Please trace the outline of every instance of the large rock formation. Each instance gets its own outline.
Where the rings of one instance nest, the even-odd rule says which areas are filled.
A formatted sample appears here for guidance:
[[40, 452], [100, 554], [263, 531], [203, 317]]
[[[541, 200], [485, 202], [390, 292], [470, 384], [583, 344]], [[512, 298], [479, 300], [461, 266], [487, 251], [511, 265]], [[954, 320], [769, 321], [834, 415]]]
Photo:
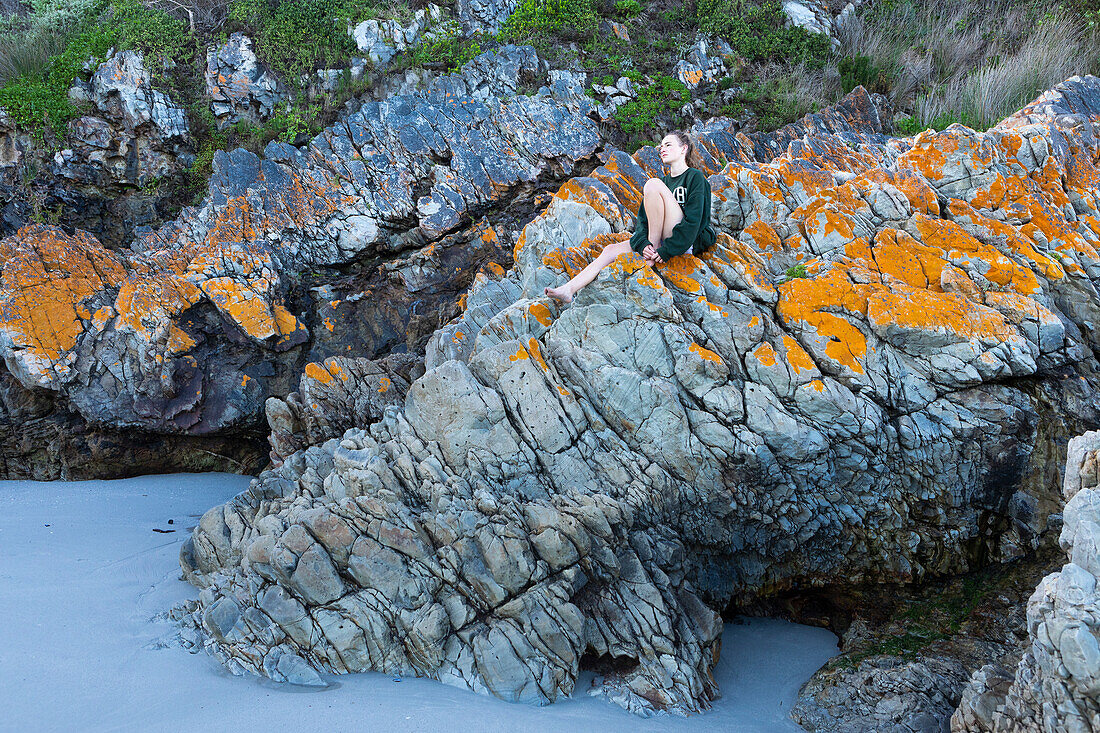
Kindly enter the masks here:
[[[713, 191], [719, 242], [702, 257], [681, 256], [655, 270], [624, 254], [566, 308], [541, 298], [542, 288], [576, 273], [604, 244], [625, 240], [646, 179], [659, 171], [655, 149], [603, 152], [601, 168], [562, 184], [550, 206], [521, 231], [510, 271], [476, 278], [461, 317], [431, 337], [423, 375], [411, 382], [404, 402], [332, 439], [286, 456], [237, 498], [206, 513], [180, 555], [186, 576], [202, 589], [189, 634], [233, 670], [317, 683], [317, 672], [373, 669], [426, 676], [514, 700], [548, 702], [571, 691], [586, 654], [615, 666], [604, 691], [631, 711], [702, 711], [717, 692], [710, 677], [725, 605], [791, 588], [923, 579], [1018, 555], [1031, 547], [1057, 503], [1050, 459], [1063, 432], [1100, 424], [1096, 410], [1100, 195], [1094, 122], [1100, 121], [1100, 79], [1074, 77], [985, 134], [957, 125], [904, 140], [885, 137], [875, 101], [859, 89], [837, 107], [769, 136], [730, 135], [719, 123], [697, 129]], [[294, 240], [279, 250], [308, 261], [331, 251]]]
[[78, 78], [68, 95], [87, 104], [87, 113], [70, 122], [64, 146], [56, 150], [12, 124], [7, 114], [0, 109], [0, 237], [13, 233], [27, 220], [61, 219], [118, 243], [130, 239], [136, 229], [159, 221], [178, 196], [184, 174], [195, 158], [185, 109], [153, 85], [151, 74], [139, 52], [128, 51], [110, 55], [102, 64], [87, 66], [87, 79]]
[[[30, 412], [50, 441], [16, 439], [0, 443], [8, 477], [84, 476], [186, 468], [258, 471], [262, 466], [264, 401], [292, 393], [307, 363], [320, 363], [332, 356], [373, 360], [392, 352], [418, 351], [433, 331], [458, 313], [456, 303], [482, 265], [510, 264], [511, 225], [530, 216], [532, 194], [575, 171], [584, 171], [600, 143], [580, 75], [558, 73], [534, 95], [513, 93], [544, 71], [532, 48], [508, 46], [474, 59], [462, 74], [437, 78], [426, 90], [362, 104], [303, 148], [272, 142], [262, 158], [242, 150], [217, 153], [208, 195], [200, 207], [185, 207], [178, 218], [121, 250], [110, 249], [92, 236], [40, 225], [26, 226], [0, 243], [0, 345], [5, 363], [2, 424], [11, 423], [13, 438]], [[145, 95], [105, 92], [124, 120], [161, 126], [163, 100], [146, 84], [127, 84]], [[102, 458], [168, 439], [180, 448], [113, 466]], [[133, 55], [121, 54], [120, 70], [132, 69]], [[231, 431], [252, 440], [226, 440]]]
[[970, 733], [1094, 733], [1100, 730], [1100, 507], [1100, 432], [1091, 432], [1070, 441], [1063, 491], [1066, 501], [1060, 543], [1069, 561], [1059, 571], [1044, 578], [1027, 604], [1029, 644], [1013, 674], [992, 664], [975, 672], [959, 708], [952, 719], [952, 731]]

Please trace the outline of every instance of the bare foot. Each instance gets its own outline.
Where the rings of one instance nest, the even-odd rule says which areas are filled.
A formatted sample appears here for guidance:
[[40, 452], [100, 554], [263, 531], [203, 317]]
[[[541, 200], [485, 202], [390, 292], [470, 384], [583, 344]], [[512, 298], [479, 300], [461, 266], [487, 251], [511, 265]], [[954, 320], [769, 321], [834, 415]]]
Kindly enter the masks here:
[[564, 286], [553, 288], [548, 287], [544, 288], [544, 294], [549, 297], [559, 300], [565, 303], [570, 303], [573, 298], [573, 294]]

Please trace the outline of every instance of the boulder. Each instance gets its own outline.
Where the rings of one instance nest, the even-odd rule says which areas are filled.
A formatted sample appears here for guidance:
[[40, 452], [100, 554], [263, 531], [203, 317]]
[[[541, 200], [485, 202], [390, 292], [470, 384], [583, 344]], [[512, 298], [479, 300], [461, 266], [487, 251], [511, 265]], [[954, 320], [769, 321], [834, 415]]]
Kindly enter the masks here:
[[[1036, 449], [1065, 427], [1097, 426], [1096, 298], [1097, 142], [1085, 120], [1100, 120], [1100, 78], [1069, 79], [1018, 118], [983, 134], [958, 125], [900, 140], [882, 134], [885, 107], [860, 87], [837, 106], [767, 136], [734, 135], [723, 121], [694, 127], [712, 188], [718, 243], [702, 256], [683, 255], [653, 269], [632, 253], [621, 256], [567, 307], [542, 297], [543, 288], [575, 274], [606, 245], [626, 240], [645, 180], [661, 172], [655, 148], [602, 152], [599, 168], [563, 183], [549, 205], [519, 233], [511, 271], [474, 279], [460, 317], [432, 335], [425, 357], [425, 373], [411, 382], [402, 407], [387, 407], [377, 422], [289, 455], [232, 501], [208, 511], [180, 553], [184, 574], [203, 591], [189, 625], [202, 629], [204, 613], [229, 598], [242, 610], [227, 632], [207, 633], [202, 645], [233, 669], [267, 674], [257, 660], [282, 643], [318, 670], [417, 674], [507, 699], [546, 703], [571, 692], [585, 656], [616, 662], [602, 690], [635, 713], [704, 711], [716, 693], [711, 677], [721, 626], [717, 610], [798, 587], [920, 580], [970, 570], [982, 559], [1009, 560], [1033, 547], [1055, 505], [1049, 490], [1049, 455]], [[1062, 629], [1071, 664], [1087, 673], [1092, 653], [1082, 632]]]
[[208, 51], [205, 75], [207, 93], [211, 100], [211, 109], [218, 122], [218, 128], [222, 129], [244, 118], [260, 123], [272, 115], [278, 105], [289, 98], [284, 86], [272, 72], [259, 62], [254, 52], [251, 37], [236, 31], [222, 46]]
[[357, 48], [372, 62], [377, 66], [385, 64], [396, 54], [421, 42], [430, 42], [443, 33], [446, 29], [427, 31], [442, 20], [444, 13], [442, 7], [433, 3], [415, 12], [411, 23], [407, 27], [394, 19], [381, 20], [371, 19], [365, 20], [353, 27], [349, 27], [348, 32], [355, 41]]
[[1060, 544], [1069, 562], [1041, 581], [1028, 603], [1027, 614], [1029, 642], [1015, 671], [987, 667], [973, 674], [961, 704], [951, 720], [951, 730], [958, 733], [1100, 732], [1100, 525], [1100, 482], [1096, 468], [1100, 453], [1100, 432], [1089, 432], [1070, 440], [1063, 487], [1065, 503]]

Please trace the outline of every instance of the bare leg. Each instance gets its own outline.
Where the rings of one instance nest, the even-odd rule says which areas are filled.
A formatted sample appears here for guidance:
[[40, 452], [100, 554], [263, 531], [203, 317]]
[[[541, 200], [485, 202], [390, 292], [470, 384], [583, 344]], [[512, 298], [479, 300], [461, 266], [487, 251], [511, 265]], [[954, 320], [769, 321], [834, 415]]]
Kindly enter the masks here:
[[661, 242], [671, 234], [673, 229], [683, 218], [683, 213], [680, 206], [676, 201], [671, 191], [663, 181], [657, 178], [651, 178], [645, 184], [643, 190], [643, 199], [648, 221], [648, 241], [656, 248], [660, 246]]
[[544, 292], [547, 296], [552, 297], [567, 303], [571, 301], [576, 292], [591, 282], [603, 268], [612, 262], [620, 255], [630, 251], [629, 241], [623, 241], [606, 246], [597, 258], [590, 263], [568, 282], [557, 288], [545, 288]]
[[655, 248], [660, 246], [663, 236], [664, 224], [666, 216], [666, 201], [662, 194], [661, 188], [668, 188], [658, 179], [650, 179], [645, 185], [643, 191], [643, 203], [645, 207], [648, 223], [648, 240]]
[[[649, 225], [648, 240], [656, 248], [671, 233], [673, 229], [683, 218], [683, 212], [669, 188], [659, 178], [648, 179], [643, 188], [643, 200]], [[579, 290], [589, 284], [603, 268], [613, 261], [620, 255], [630, 251], [629, 242], [621, 242], [606, 246], [601, 254], [568, 282], [560, 287], [543, 289], [546, 295], [568, 303]]]

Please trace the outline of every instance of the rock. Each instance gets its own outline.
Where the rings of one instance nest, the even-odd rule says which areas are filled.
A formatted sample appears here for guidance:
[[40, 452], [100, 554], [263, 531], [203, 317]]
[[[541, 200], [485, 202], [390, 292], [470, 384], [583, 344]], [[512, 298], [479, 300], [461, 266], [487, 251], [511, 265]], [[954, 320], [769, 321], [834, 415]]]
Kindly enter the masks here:
[[[127, 233], [156, 219], [158, 205], [172, 194], [158, 190], [160, 183], [178, 179], [194, 159], [185, 110], [153, 86], [141, 54], [129, 51], [112, 55], [93, 69], [89, 81], [78, 86], [93, 111], [70, 122], [64, 148], [50, 151], [28, 135], [0, 128], [0, 150], [7, 149], [9, 153], [0, 152], [0, 186], [7, 179], [12, 202], [28, 196], [36, 197], [38, 208], [62, 212], [66, 222], [84, 223], [108, 237]], [[21, 217], [0, 231], [13, 234], [27, 218]], [[29, 180], [36, 166], [42, 167], [37, 180]]]
[[289, 98], [284, 87], [274, 74], [260, 63], [253, 50], [252, 40], [245, 34], [236, 31], [222, 46], [208, 51], [205, 77], [208, 96], [212, 99], [211, 110], [218, 121], [218, 127], [222, 129], [243, 119], [261, 122], [271, 116], [278, 105]]
[[126, 131], [132, 134], [147, 123], [151, 123], [161, 141], [168, 141], [189, 136], [185, 110], [173, 102], [162, 92], [153, 88], [150, 76], [139, 53], [132, 51], [125, 51], [115, 55], [99, 66], [90, 81], [91, 99], [98, 109], [108, 117], [120, 119]]
[[443, 17], [443, 7], [431, 3], [427, 7], [416, 11], [410, 25], [402, 26], [399, 21], [393, 19], [383, 20], [370, 19], [348, 28], [348, 32], [355, 41], [358, 49], [367, 55], [368, 59], [376, 65], [384, 65], [395, 55], [406, 49], [414, 46], [421, 41], [430, 42], [437, 36], [449, 30], [441, 27], [433, 33], [425, 34], [429, 27], [437, 24]]
[[801, 691], [799, 700], [790, 716], [807, 730], [852, 733], [859, 731], [918, 731], [922, 733], [939, 733], [947, 729], [949, 718], [967, 678], [965, 671], [957, 661], [945, 658], [932, 658], [906, 662], [896, 658], [883, 657], [862, 661], [855, 669], [835, 671], [833, 675], [818, 675]]
[[626, 43], [630, 43], [631, 41], [628, 29], [625, 24], [614, 21], [605, 20], [600, 22], [600, 33], [606, 36], [613, 36]]
[[296, 451], [341, 435], [351, 427], [368, 425], [380, 419], [386, 407], [402, 405], [411, 376], [418, 360], [408, 354], [394, 354], [379, 361], [356, 358], [331, 357], [322, 363], [312, 362], [307, 364], [300, 379], [298, 390], [285, 398], [269, 397], [265, 406], [272, 447], [272, 461], [277, 463]]
[[480, 32], [491, 34], [497, 33], [503, 24], [519, 5], [519, 0], [456, 0], [455, 12], [464, 33], [469, 34]]
[[826, 0], [783, 0], [782, 9], [789, 25], [801, 27], [812, 33], [818, 33], [830, 37], [834, 48], [839, 45], [839, 41], [835, 36], [838, 29], [848, 21], [858, 6], [862, 5], [865, 0], [854, 0], [841, 7], [837, 3]]
[[[1061, 429], [1100, 425], [1094, 398], [1097, 385], [1095, 288], [1096, 142], [1082, 118], [1100, 117], [1100, 78], [1065, 81], [1022, 126], [1013, 121], [982, 134], [960, 126], [898, 140], [882, 134], [890, 110], [860, 87], [837, 106], [769, 135], [737, 135], [724, 120], [694, 127], [711, 185], [719, 241], [701, 257], [685, 255], [653, 270], [631, 252], [607, 268], [565, 308], [542, 297], [543, 288], [577, 273], [605, 245], [626, 240], [645, 181], [660, 171], [655, 149], [600, 152], [601, 167], [566, 181], [517, 239], [511, 271], [475, 277], [459, 317], [436, 332], [427, 345], [424, 374], [411, 382], [403, 406], [386, 408], [378, 421], [287, 456], [231, 501], [206, 513], [180, 555], [184, 573], [202, 592], [191, 626], [224, 597], [242, 608], [232, 629], [203, 643], [232, 670], [268, 674], [256, 660], [285, 643], [317, 670], [417, 674], [511, 700], [548, 703], [573, 690], [583, 656], [615, 658], [621, 671], [602, 687], [609, 697], [635, 713], [704, 711], [717, 692], [711, 680], [723, 608], [790, 589], [846, 583], [908, 583], [973, 569], [976, 557], [1007, 561], [1034, 547], [1051, 511], [1047, 447]], [[951, 695], [937, 680], [966, 681], [967, 669], [907, 669], [914, 700]], [[344, 586], [297, 582], [294, 571], [318, 545]], [[947, 719], [896, 699], [884, 703], [881, 717], [921, 730]], [[337, 262], [340, 256], [315, 240], [291, 250], [284, 235], [279, 261]], [[1060, 629], [1058, 638], [1080, 669], [1090, 670], [1092, 649], [1077, 631]], [[579, 103], [574, 76], [562, 73], [538, 94]], [[527, 139], [512, 148], [552, 156], [545, 142]], [[1082, 547], [1094, 541], [1091, 527], [1080, 525]], [[787, 275], [795, 261], [807, 277]]]
[[1100, 488], [1095, 467], [1100, 453], [1100, 432], [1088, 432], [1070, 441], [1063, 490], [1066, 499], [1060, 543], [1070, 562], [1041, 581], [1027, 605], [1029, 644], [1015, 671], [983, 669], [975, 673], [951, 722], [951, 730], [962, 733], [998, 733], [1074, 731], [1084, 733], [1100, 730], [1100, 590], [1097, 585], [1100, 574]]
[[[700, 37], [684, 59], [680, 60], [674, 68], [673, 72], [676, 77], [689, 88], [693, 90], [701, 84], [713, 83], [727, 74], [725, 59], [733, 54], [733, 49], [726, 43], [720, 39], [709, 44], [705, 38]], [[715, 53], [715, 57], [708, 56], [708, 51]]]
[[[532, 48], [507, 46], [473, 60], [463, 73], [436, 79], [430, 88], [379, 102], [368, 101], [302, 148], [272, 142], [263, 158], [242, 150], [216, 153], [208, 195], [199, 207], [186, 207], [177, 218], [118, 251], [89, 235], [36, 226], [22, 228], [1, 245], [9, 254], [0, 273], [0, 302], [7, 302], [0, 339], [13, 390], [49, 392], [12, 398], [12, 404], [27, 403], [51, 425], [46, 432], [82, 442], [92, 425], [131, 433], [125, 444], [164, 440], [163, 435], [186, 437], [200, 454], [203, 439], [223, 450], [231, 435], [249, 435], [228, 452], [238, 462], [241, 450], [260, 451], [235, 467], [251, 466], [263, 452], [263, 410], [268, 397], [284, 398], [300, 386], [301, 367], [334, 357], [373, 360], [394, 352], [422, 350], [432, 332], [459, 312], [456, 303], [477, 273], [502, 274], [514, 246], [481, 211], [504, 223], [527, 214], [529, 193], [569, 173], [600, 145], [595, 123], [584, 115], [592, 106], [572, 75], [561, 76], [532, 96], [506, 94], [540, 66]], [[121, 464], [94, 466], [73, 449], [74, 464], [25, 459], [25, 450], [51, 450], [20, 438], [10, 438], [12, 470], [106, 472], [125, 470]], [[82, 129], [88, 149], [97, 150], [109, 130], [91, 121]], [[321, 435], [307, 425], [305, 435]]]

